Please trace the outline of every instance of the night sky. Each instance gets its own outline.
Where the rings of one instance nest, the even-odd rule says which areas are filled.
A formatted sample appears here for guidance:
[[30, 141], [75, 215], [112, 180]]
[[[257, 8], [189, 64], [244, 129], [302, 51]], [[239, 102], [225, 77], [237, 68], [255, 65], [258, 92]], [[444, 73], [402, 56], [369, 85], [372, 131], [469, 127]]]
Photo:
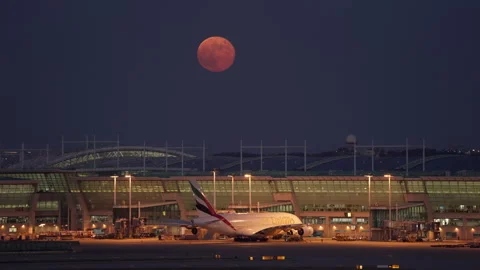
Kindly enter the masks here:
[[[119, 133], [122, 144], [163, 145], [165, 141], [178, 145], [182, 139], [188, 144], [200, 145], [203, 139], [213, 151], [238, 150], [240, 138], [247, 144], [282, 144], [286, 137], [290, 144], [302, 144], [305, 138], [313, 148], [329, 150], [342, 146], [347, 135], [355, 134], [361, 143], [370, 143], [372, 137], [379, 143], [404, 143], [406, 137], [418, 145], [425, 136], [428, 146], [442, 148], [454, 144], [477, 147], [480, 134], [478, 117], [480, 66], [480, 1], [384, 1], [192, 1], [27, 1], [0, 1], [0, 114], [1, 118], [0, 141], [2, 147], [18, 148], [23, 140], [28, 146], [42, 147], [47, 143], [58, 148], [62, 133], [69, 140], [82, 140], [86, 134], [95, 135], [100, 140], [115, 139]], [[232, 42], [236, 50], [236, 61], [230, 69], [222, 73], [211, 73], [199, 65], [196, 54], [198, 45], [208, 36], [223, 36]]]

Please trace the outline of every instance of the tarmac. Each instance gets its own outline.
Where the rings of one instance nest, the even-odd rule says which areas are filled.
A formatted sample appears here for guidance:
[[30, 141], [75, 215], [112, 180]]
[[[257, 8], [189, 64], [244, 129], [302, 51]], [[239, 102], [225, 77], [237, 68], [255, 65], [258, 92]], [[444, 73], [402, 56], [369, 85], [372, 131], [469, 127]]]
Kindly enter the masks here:
[[385, 267], [397, 265], [402, 269], [476, 269], [478, 265], [478, 258], [480, 254], [480, 249], [466, 248], [433, 248], [430, 243], [371, 242], [363, 241], [341, 242], [330, 240], [307, 240], [303, 242], [288, 242], [273, 240], [267, 242], [251, 243], [238, 243], [231, 240], [175, 240], [142, 239], [110, 240], [88, 239], [80, 241], [80, 246], [76, 247], [74, 253], [61, 253], [31, 254], [27, 253], [5, 254], [0, 254], [0, 262], [3, 269], [128, 269], [136, 268], [147, 269], [162, 269], [166, 268], [185, 269], [199, 268], [246, 269], [258, 268], [265, 269], [279, 269], [283, 268], [294, 269], [355, 269], [360, 265], [365, 269], [377, 269], [381, 266]]

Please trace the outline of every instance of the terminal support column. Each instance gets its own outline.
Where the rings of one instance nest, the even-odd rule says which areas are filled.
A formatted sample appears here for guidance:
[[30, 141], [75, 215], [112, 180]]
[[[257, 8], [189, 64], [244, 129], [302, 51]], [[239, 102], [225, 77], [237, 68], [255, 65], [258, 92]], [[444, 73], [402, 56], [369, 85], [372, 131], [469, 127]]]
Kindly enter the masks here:
[[28, 232], [31, 233], [35, 232], [34, 231], [34, 228], [36, 224], [36, 216], [35, 212], [36, 212], [39, 195], [38, 193], [34, 193], [30, 202], [30, 207], [28, 219], [29, 228]]

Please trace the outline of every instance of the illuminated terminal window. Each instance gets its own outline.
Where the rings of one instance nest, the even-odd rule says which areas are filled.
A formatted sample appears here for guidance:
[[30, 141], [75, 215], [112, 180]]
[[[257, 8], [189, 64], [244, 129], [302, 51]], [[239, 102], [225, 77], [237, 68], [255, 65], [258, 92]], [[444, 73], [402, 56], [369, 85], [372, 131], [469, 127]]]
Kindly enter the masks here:
[[[180, 219], [180, 212], [178, 204], [170, 204], [166, 205], [163, 205], [141, 208], [141, 217], [147, 218], [147, 224], [161, 224], [162, 220], [171, 219]], [[128, 208], [114, 208], [114, 215], [113, 219], [116, 220], [120, 218], [128, 218]], [[132, 217], [137, 217], [138, 208], [132, 208]]]
[[307, 224], [326, 224], [326, 217], [302, 217], [302, 223]]
[[357, 224], [368, 224], [368, 218], [357, 218], [356, 221]]
[[178, 181], [179, 191], [182, 192], [187, 192], [191, 193], [192, 191], [190, 185], [188, 181]]
[[[15, 185], [10, 184], [4, 185], [0, 184], [0, 194], [4, 194], [21, 193], [34, 193], [35, 191], [34, 187], [33, 185], [19, 184], [13, 184]], [[1, 196], [3, 196], [4, 195], [0, 195]]]
[[35, 219], [36, 225], [45, 224], [56, 224], [58, 220], [58, 218], [56, 217], [36, 217]]
[[476, 227], [480, 227], [480, 219], [476, 219], [472, 218], [474, 219], [467, 219], [467, 224], [466, 224], [467, 226]]
[[455, 218], [450, 219], [446, 218], [442, 219], [434, 219], [434, 222], [439, 222], [440, 224], [440, 226], [463, 226], [464, 224], [463, 219]]
[[275, 182], [278, 192], [290, 192], [292, 191], [291, 187], [291, 183], [288, 181], [275, 181]]
[[[413, 206], [405, 207], [398, 209], [398, 221], [415, 221], [422, 222], [427, 221], [427, 216], [425, 206], [421, 205], [417, 205]], [[388, 209], [373, 209], [372, 212], [372, 226], [375, 228], [380, 228], [384, 226], [384, 221], [389, 219], [390, 215]], [[397, 211], [394, 206], [391, 211], [392, 215], [392, 220], [395, 221], [397, 216]]]
[[21, 211], [25, 210], [29, 208], [29, 204], [13, 204], [9, 203], [11, 204], [0, 204], [0, 209], [4, 208], [7, 209], [17, 209]]
[[[291, 204], [287, 204], [283, 205], [278, 205], [267, 207], [260, 207], [260, 211], [263, 212], [279, 212], [294, 213], [293, 205]], [[247, 206], [243, 208], [238, 208], [237, 206], [234, 210], [238, 213], [247, 213], [249, 210], [248, 206]], [[257, 205], [252, 205], [252, 211], [256, 211], [258, 210]]]
[[28, 222], [28, 217], [23, 217], [19, 216], [21, 217], [0, 217], [0, 224], [13, 224], [17, 223], [22, 224], [27, 224]]
[[425, 186], [423, 182], [424, 181], [407, 181], [407, 183], [408, 191], [411, 193], [425, 193]]
[[441, 183], [437, 183], [433, 181], [427, 181], [427, 189], [429, 189], [429, 194], [428, 194], [433, 211], [439, 213], [480, 213], [480, 192], [476, 186], [478, 183], [467, 181], [438, 181]]
[[41, 201], [37, 202], [37, 210], [40, 211], [55, 211], [59, 209], [59, 205], [58, 201]]
[[109, 221], [109, 217], [107, 216], [100, 216], [92, 215], [91, 218], [91, 222], [94, 223], [105, 223]]
[[166, 190], [164, 191], [169, 192], [177, 192], [179, 191], [177, 185], [177, 181], [165, 181], [164, 184]]
[[476, 181], [425, 181], [425, 185], [429, 194], [477, 194], [477, 196], [480, 192], [480, 182]]
[[0, 194], [0, 208], [16, 209], [18, 211], [23, 211], [27, 210], [30, 206], [30, 202], [32, 198], [33, 194], [34, 193], [24, 193], [15, 192], [11, 193], [4, 193]]
[[331, 223], [332, 224], [352, 224], [352, 218], [338, 217], [333, 217], [332, 216], [330, 224]]
[[[101, 192], [109, 193], [113, 193], [113, 189], [114, 185], [113, 180], [100, 180], [96, 181], [80, 181], [80, 187], [81, 191], [87, 193], [103, 193]], [[153, 192], [164, 192], [162, 181], [155, 181], [147, 180], [133, 181], [132, 179], [132, 193]], [[129, 193], [129, 181], [123, 179], [121, 180], [117, 180], [117, 193]], [[169, 190], [176, 190], [175, 186], [172, 187], [172, 184], [169, 184]], [[173, 180], [168, 182], [174, 182]]]

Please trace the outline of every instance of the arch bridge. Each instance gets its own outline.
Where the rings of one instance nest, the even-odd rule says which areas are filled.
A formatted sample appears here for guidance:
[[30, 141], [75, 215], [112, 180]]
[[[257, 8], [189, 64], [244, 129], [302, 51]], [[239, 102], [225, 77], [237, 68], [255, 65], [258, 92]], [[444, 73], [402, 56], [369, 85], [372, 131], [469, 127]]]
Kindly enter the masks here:
[[[196, 158], [196, 156], [160, 147], [128, 146], [108, 147], [94, 149], [90, 149], [66, 154], [56, 157], [50, 160], [44, 157], [40, 157], [36, 159], [25, 161], [24, 167], [31, 168], [48, 168], [65, 169], [82, 167], [90, 163], [95, 163], [94, 168], [108, 166], [112, 168], [119, 167], [127, 167], [122, 165], [127, 161], [131, 162], [137, 160], [147, 159], [152, 160], [157, 160], [157, 163], [172, 165], [181, 162], [181, 160], [188, 160]], [[18, 163], [9, 168], [13, 169], [21, 168], [22, 164]]]

